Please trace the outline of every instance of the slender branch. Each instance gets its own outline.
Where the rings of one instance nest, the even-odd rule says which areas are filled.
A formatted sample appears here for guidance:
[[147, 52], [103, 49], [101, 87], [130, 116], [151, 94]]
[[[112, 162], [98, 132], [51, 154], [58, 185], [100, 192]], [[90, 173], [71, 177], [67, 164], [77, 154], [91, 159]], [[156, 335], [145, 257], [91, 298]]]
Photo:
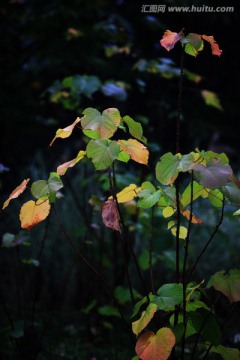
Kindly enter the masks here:
[[184, 48], [182, 45], [180, 64], [180, 73], [178, 89], [177, 111], [176, 126], [176, 153], [179, 153], [180, 151], [180, 144], [181, 128], [180, 124], [181, 120], [181, 116], [182, 108], [181, 109], [182, 103], [182, 99], [183, 85], [184, 71], [183, 73], [184, 55]]
[[153, 223], [154, 211], [154, 207], [152, 207], [151, 212], [150, 230], [149, 245], [149, 264], [150, 280], [152, 293], [154, 294], [156, 293], [154, 284], [154, 280], [152, 262], [152, 252], [153, 234]]
[[214, 230], [209, 239], [206, 243], [204, 247], [200, 253], [199, 254], [193, 265], [187, 280], [187, 282], [189, 282], [191, 278], [193, 273], [195, 270], [197, 265], [204, 254], [218, 231], [223, 221], [224, 213], [225, 200], [223, 197], [223, 201], [221, 210], [221, 214], [218, 222]]

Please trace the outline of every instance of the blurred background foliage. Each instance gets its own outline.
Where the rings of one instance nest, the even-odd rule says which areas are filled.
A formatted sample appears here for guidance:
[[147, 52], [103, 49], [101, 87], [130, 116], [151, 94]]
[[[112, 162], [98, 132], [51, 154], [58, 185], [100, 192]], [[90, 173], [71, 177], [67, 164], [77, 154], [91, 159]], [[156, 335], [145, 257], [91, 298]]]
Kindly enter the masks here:
[[[221, 58], [211, 55], [210, 46], [196, 58], [185, 56], [185, 71], [181, 142], [182, 154], [197, 148], [227, 153], [236, 173], [239, 169], [239, 121], [240, 72], [236, 54], [239, 29], [239, 14], [237, 8], [232, 13], [141, 13], [143, 2], [132, 2], [124, 0], [50, 0], [2, 0], [0, 4], [0, 30], [1, 40], [0, 72], [1, 84], [0, 93], [1, 149], [0, 170], [1, 202], [5, 200], [10, 191], [25, 178], [30, 177], [32, 181], [48, 178], [49, 172], [56, 170], [58, 165], [75, 157], [79, 149], [85, 149], [85, 140], [76, 129], [70, 140], [57, 140], [52, 149], [48, 146], [57, 129], [69, 125], [87, 107], [94, 107], [102, 111], [108, 107], [117, 107], [122, 115], [128, 115], [142, 124], [151, 154], [149, 168], [129, 163], [126, 168], [116, 167], [118, 190], [131, 183], [141, 184], [144, 180], [152, 180], [155, 163], [164, 152], [175, 151], [175, 124], [180, 56], [180, 45], [173, 51], [168, 53], [158, 43], [166, 29], [178, 32], [184, 28], [186, 33], [193, 32], [214, 36], [223, 51]], [[127, 359], [134, 355], [132, 340], [114, 305], [102, 282], [77, 256], [63, 237], [53, 213], [48, 221], [29, 232], [21, 232], [17, 215], [23, 200], [28, 196], [24, 195], [1, 214], [1, 236], [3, 245], [0, 251], [2, 323], [0, 353], [3, 359], [13, 358], [26, 359]], [[57, 204], [59, 216], [67, 232], [89, 261], [103, 275], [128, 318], [132, 313], [123, 265], [122, 247], [114, 233], [101, 227], [100, 204], [109, 194], [108, 179], [105, 173], [97, 173], [84, 160], [64, 177], [64, 189]], [[199, 279], [207, 278], [215, 271], [239, 266], [239, 224], [227, 214], [217, 239], [201, 264], [197, 275]], [[159, 212], [154, 214], [153, 253], [156, 286], [173, 279], [174, 263], [173, 241]], [[148, 246], [151, 212], [137, 209], [133, 201], [124, 207], [129, 233], [144, 279], [148, 283]], [[218, 214], [202, 201], [198, 210], [206, 226], [195, 232], [190, 255], [195, 256], [201, 244], [215, 225]], [[224, 341], [228, 344], [239, 342], [239, 329], [236, 318], [230, 322]], [[137, 298], [145, 293], [131, 259], [129, 266]], [[183, 6], [203, 6], [201, 1], [169, 1], [163, 4]], [[211, 2], [211, 6], [235, 6], [220, 0]], [[219, 306], [220, 315], [224, 318], [225, 307]], [[161, 4], [153, 0], [151, 4]]]

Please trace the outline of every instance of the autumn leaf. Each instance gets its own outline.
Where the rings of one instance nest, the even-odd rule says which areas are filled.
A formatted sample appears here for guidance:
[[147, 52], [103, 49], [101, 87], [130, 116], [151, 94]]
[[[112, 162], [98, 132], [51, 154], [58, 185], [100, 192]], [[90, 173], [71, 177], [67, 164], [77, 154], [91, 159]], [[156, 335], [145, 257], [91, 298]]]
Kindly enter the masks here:
[[75, 166], [77, 162], [78, 163], [86, 154], [86, 151], [79, 150], [77, 157], [73, 159], [58, 166], [57, 169], [57, 174], [61, 176], [65, 174], [68, 168]]
[[169, 357], [173, 347], [174, 347], [176, 340], [174, 334], [171, 329], [165, 327], [158, 330], [156, 334], [151, 331], [146, 332], [138, 338], [136, 345], [135, 350], [141, 360], [167, 360]]
[[189, 221], [191, 217], [191, 222], [194, 224], [201, 224], [202, 222], [202, 220], [198, 219], [192, 212], [192, 216], [191, 213], [188, 209], [181, 211], [182, 215], [188, 219]]
[[78, 117], [72, 124], [63, 129], [58, 129], [55, 136], [51, 142], [49, 146], [52, 146], [53, 142], [58, 138], [65, 138], [69, 137], [72, 133], [73, 130], [77, 123], [79, 123], [81, 119]]
[[202, 39], [203, 39], [208, 42], [210, 43], [213, 56], [214, 55], [216, 55], [220, 57], [222, 53], [222, 50], [219, 49], [219, 46], [215, 40], [213, 36], [202, 35]]
[[105, 202], [104, 203], [102, 207], [102, 219], [105, 226], [121, 233], [121, 230], [119, 222], [120, 218], [116, 204], [115, 200], [110, 199]]
[[206, 90], [201, 90], [201, 94], [205, 102], [205, 104], [213, 107], [217, 108], [217, 109], [222, 111], [223, 109], [219, 99], [216, 93]]
[[226, 273], [224, 271], [220, 271], [211, 276], [211, 277], [208, 283], [207, 287], [211, 287], [212, 286], [217, 290], [224, 294], [229, 300], [231, 303], [234, 302], [240, 301], [240, 270], [238, 269], [231, 269], [228, 274], [224, 274]]
[[166, 30], [164, 33], [163, 37], [160, 41], [160, 44], [168, 51], [169, 51], [174, 48], [175, 44], [182, 38], [183, 34], [183, 33], [181, 30], [179, 33], [173, 32], [169, 30]]
[[118, 143], [123, 151], [125, 151], [129, 156], [130, 154], [131, 159], [139, 163], [147, 165], [148, 164], [148, 160], [149, 154], [148, 149], [142, 144], [138, 141], [134, 139], [129, 139], [127, 140], [118, 140]]
[[50, 206], [49, 201], [46, 197], [46, 199], [41, 198], [36, 201], [31, 200], [25, 203], [21, 208], [19, 217], [21, 222], [21, 226], [23, 229], [27, 229], [29, 230], [34, 226], [40, 222], [46, 219], [49, 214], [50, 210]]
[[157, 305], [152, 303], [150, 303], [146, 309], [146, 310], [142, 312], [141, 316], [139, 319], [132, 323], [132, 330], [135, 335], [138, 336], [138, 335], [149, 323], [157, 310]]
[[4, 203], [2, 209], [4, 209], [8, 206], [10, 201], [15, 198], [16, 198], [25, 190], [28, 183], [30, 179], [29, 178], [24, 180], [23, 180], [21, 184], [15, 188], [9, 196], [7, 200]]
[[[130, 201], [134, 199], [137, 195], [141, 189], [141, 187], [138, 187], [134, 184], [130, 184], [130, 185], [126, 187], [120, 192], [116, 194], [118, 202], [121, 203], [129, 202]], [[112, 195], [111, 197], [108, 199], [112, 199]]]

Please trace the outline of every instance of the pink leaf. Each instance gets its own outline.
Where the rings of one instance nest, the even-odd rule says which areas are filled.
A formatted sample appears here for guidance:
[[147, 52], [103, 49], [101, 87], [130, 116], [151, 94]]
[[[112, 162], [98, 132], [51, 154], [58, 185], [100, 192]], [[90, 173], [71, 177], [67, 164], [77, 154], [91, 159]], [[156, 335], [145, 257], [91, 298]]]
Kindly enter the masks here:
[[182, 38], [183, 34], [183, 33], [181, 30], [179, 33], [173, 32], [169, 30], [166, 30], [164, 34], [162, 39], [160, 40], [160, 44], [168, 51], [172, 49], [178, 41]]

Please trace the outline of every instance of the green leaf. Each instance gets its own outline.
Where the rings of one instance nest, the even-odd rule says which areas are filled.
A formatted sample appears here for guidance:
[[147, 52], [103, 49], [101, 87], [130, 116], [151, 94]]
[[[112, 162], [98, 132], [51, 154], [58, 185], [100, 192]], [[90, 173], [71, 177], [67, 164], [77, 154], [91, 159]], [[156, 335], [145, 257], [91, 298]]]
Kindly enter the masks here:
[[155, 188], [149, 181], [145, 182], [141, 185], [141, 189], [142, 189], [138, 194], [139, 199], [137, 205], [138, 207], [148, 209], [146, 208], [150, 208], [156, 204], [160, 198], [162, 193], [161, 190], [157, 190], [157, 192]]
[[81, 124], [83, 129], [83, 133], [87, 136], [93, 139], [108, 139], [112, 137], [120, 124], [121, 117], [118, 109], [114, 108], [109, 108], [104, 110], [102, 114], [97, 110], [93, 108], [88, 108], [83, 111], [84, 116], [81, 120]]
[[186, 53], [192, 56], [196, 56], [198, 53], [198, 52], [202, 50], [204, 45], [202, 39], [200, 35], [193, 33], [189, 33], [184, 39], [184, 41], [186, 44], [184, 49]]
[[227, 275], [224, 270], [218, 272], [211, 276], [211, 277], [208, 283], [207, 287], [211, 287], [212, 286], [217, 290], [224, 294], [229, 300], [231, 303], [234, 302], [240, 301], [240, 270], [238, 269], [231, 269]]
[[159, 182], [164, 185], [172, 185], [177, 177], [179, 172], [178, 167], [179, 163], [179, 159], [177, 155], [173, 155], [172, 153], [168, 152], [162, 156], [156, 166], [156, 177]]
[[159, 207], [163, 210], [166, 206], [170, 206], [174, 208], [176, 207], [176, 191], [175, 187], [167, 187], [166, 189], [162, 190], [162, 195], [159, 201], [158, 202]]
[[146, 310], [142, 312], [140, 319], [137, 320], [132, 323], [132, 330], [134, 334], [138, 336], [138, 335], [149, 323], [157, 310], [157, 305], [153, 303], [150, 303], [146, 309]]
[[215, 190], [210, 190], [209, 194], [208, 195], [208, 199], [213, 206], [219, 208], [223, 206], [223, 201], [224, 197], [223, 193], [219, 190], [217, 189], [213, 189]]
[[[193, 195], [193, 201], [197, 199], [200, 195], [201, 196], [204, 198], [205, 198], [208, 196], [208, 192], [206, 191], [204, 187], [195, 181], [193, 181], [193, 192], [192, 197]], [[191, 184], [189, 184], [184, 191], [181, 197], [181, 203], [184, 208], [191, 203]]]
[[31, 188], [31, 192], [34, 197], [38, 199], [49, 195], [49, 191], [48, 182], [45, 180], [39, 180], [37, 181], [32, 183]]
[[203, 90], [202, 89], [201, 94], [204, 100], [205, 104], [216, 108], [219, 110], [223, 111], [223, 109], [219, 99], [216, 93], [207, 90]]
[[31, 192], [34, 197], [38, 199], [43, 198], [47, 196], [49, 199], [50, 203], [55, 201], [55, 196], [57, 191], [61, 189], [63, 186], [63, 184], [58, 174], [54, 172], [51, 172], [48, 181], [43, 180], [39, 180], [33, 183], [31, 187]]
[[181, 304], [183, 300], [183, 291], [182, 284], [179, 284], [173, 283], [171, 284], [165, 284], [159, 288], [157, 292], [157, 296], [155, 296], [151, 299], [151, 303], [153, 303], [157, 305], [158, 310], [167, 310], [173, 307], [173, 306]]
[[194, 174], [199, 181], [201, 185], [207, 188], [214, 189], [219, 188], [224, 185], [228, 182], [232, 174], [232, 170], [230, 166], [227, 164], [223, 164], [221, 160], [219, 159], [214, 159], [212, 160], [207, 162], [205, 166], [198, 164], [195, 165], [194, 170]]
[[221, 190], [225, 196], [226, 196], [233, 205], [240, 206], [240, 190], [235, 183], [231, 181], [222, 187]]
[[[179, 238], [182, 239], [186, 239], [187, 235], [187, 228], [183, 226], [180, 226], [179, 229]], [[172, 233], [175, 237], [177, 234], [177, 227], [172, 227], [171, 230]]]
[[99, 140], [90, 140], [90, 141], [87, 146], [86, 150], [88, 158], [92, 158], [93, 163], [97, 171], [98, 170], [103, 170], [107, 168], [112, 165], [113, 161], [117, 158], [120, 152], [120, 148], [118, 144], [114, 141], [109, 140], [105, 139], [101, 139]]
[[133, 311], [132, 318], [136, 316], [138, 313], [142, 305], [146, 303], [148, 300], [146, 295], [145, 297], [144, 297], [139, 301], [135, 304]]
[[117, 160], [127, 163], [130, 159], [130, 155], [128, 155], [125, 151], [121, 150], [117, 158]]
[[130, 134], [135, 138], [141, 141], [146, 144], [147, 142], [146, 138], [143, 136], [143, 132], [142, 125], [138, 122], [134, 121], [131, 117], [127, 116], [124, 116], [123, 119], [123, 121], [127, 124]]
[[107, 305], [103, 306], [98, 309], [99, 314], [103, 315], [104, 316], [109, 316], [120, 317], [120, 314], [117, 308], [113, 306]]
[[[219, 346], [213, 346], [211, 347], [211, 351], [220, 355], [221, 355], [224, 360], [239, 360], [240, 358], [240, 350], [238, 349], [232, 348], [228, 348], [221, 345], [217, 345]], [[208, 348], [209, 345], [210, 344], [206, 344]]]
[[[114, 295], [118, 301], [119, 304], [124, 304], [128, 302], [131, 302], [131, 297], [130, 293], [129, 288], [126, 288], [122, 286], [118, 286], [115, 288]], [[133, 293], [135, 298], [139, 298], [140, 297], [139, 293], [135, 290], [133, 288]]]

